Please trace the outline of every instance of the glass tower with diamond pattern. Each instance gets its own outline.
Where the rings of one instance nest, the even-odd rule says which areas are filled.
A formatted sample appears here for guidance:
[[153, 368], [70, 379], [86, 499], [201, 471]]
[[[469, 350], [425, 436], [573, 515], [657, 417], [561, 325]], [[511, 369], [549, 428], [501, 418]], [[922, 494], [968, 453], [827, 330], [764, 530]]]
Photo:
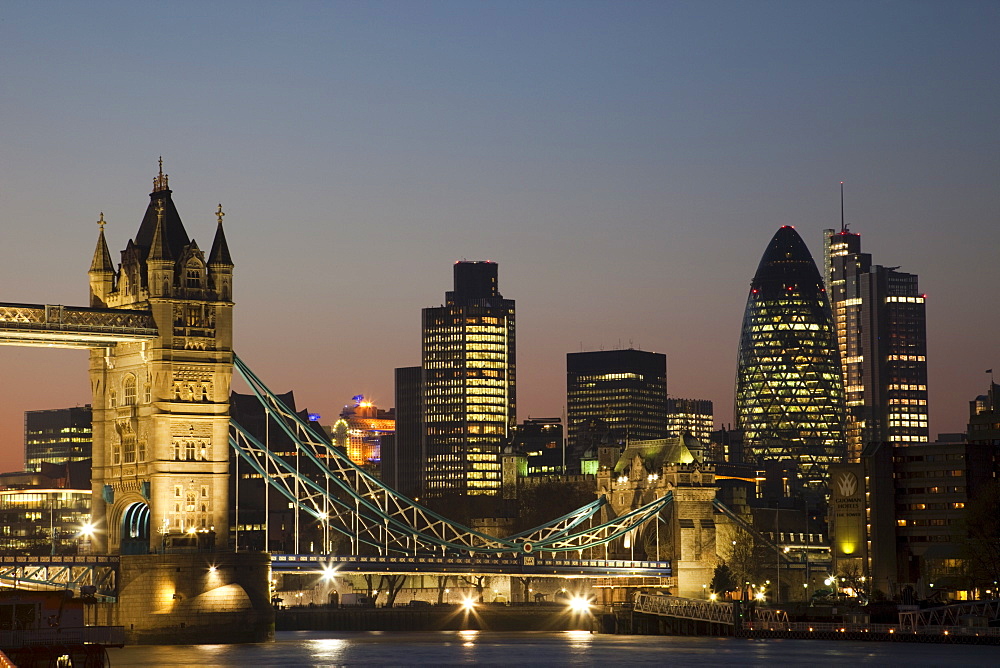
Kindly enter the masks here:
[[825, 484], [829, 465], [843, 461], [845, 453], [845, 409], [840, 362], [830, 308], [821, 277], [807, 247], [793, 227], [783, 226], [773, 236], [753, 278], [744, 316], [739, 349], [736, 391], [736, 424], [743, 431], [747, 453], [762, 465], [770, 461], [794, 462], [801, 482], [808, 489], [821, 490]]

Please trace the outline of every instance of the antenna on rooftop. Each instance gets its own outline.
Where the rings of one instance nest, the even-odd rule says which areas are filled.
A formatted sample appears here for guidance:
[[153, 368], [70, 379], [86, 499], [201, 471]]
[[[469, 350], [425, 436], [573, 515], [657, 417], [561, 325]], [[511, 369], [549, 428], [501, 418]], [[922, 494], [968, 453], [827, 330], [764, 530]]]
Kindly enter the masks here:
[[847, 230], [845, 222], [844, 209], [844, 182], [840, 182], [840, 189], [841, 211], [841, 233], [846, 233]]

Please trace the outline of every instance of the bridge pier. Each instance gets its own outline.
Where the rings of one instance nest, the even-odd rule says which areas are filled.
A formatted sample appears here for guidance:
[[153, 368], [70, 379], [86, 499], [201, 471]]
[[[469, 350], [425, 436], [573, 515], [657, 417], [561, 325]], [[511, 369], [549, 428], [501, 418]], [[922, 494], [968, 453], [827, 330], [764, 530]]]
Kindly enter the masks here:
[[271, 607], [269, 588], [270, 559], [267, 553], [217, 553], [122, 555], [119, 577], [119, 595], [117, 605], [117, 624], [124, 626], [128, 644], [167, 644], [259, 642], [273, 639], [274, 613]]

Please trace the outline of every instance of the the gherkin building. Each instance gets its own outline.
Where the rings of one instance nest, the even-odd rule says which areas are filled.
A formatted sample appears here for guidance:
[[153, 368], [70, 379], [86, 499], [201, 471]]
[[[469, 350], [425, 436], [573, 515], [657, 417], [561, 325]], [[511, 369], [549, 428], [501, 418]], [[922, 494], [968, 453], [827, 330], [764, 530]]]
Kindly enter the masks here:
[[842, 461], [845, 454], [845, 411], [841, 372], [830, 308], [820, 275], [809, 251], [799, 234], [791, 226], [783, 226], [773, 236], [761, 260], [751, 285], [743, 322], [739, 350], [736, 395], [736, 424], [743, 430], [745, 452], [762, 464], [770, 460], [791, 460], [797, 464], [800, 480], [808, 488], [817, 489], [826, 483], [828, 465]]

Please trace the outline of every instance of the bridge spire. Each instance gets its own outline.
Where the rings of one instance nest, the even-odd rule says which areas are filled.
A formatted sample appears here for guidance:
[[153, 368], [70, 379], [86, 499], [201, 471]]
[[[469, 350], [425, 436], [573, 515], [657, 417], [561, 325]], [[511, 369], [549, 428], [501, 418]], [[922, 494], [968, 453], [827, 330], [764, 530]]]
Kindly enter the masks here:
[[220, 203], [216, 212], [218, 222], [215, 236], [209, 258], [209, 265], [220, 265], [232, 267], [233, 263], [230, 254], [223, 227], [223, 218], [225, 214]]
[[168, 175], [163, 173], [163, 160], [161, 155], [158, 162], [159, 164], [159, 174], [154, 178], [153, 187], [153, 192], [169, 190]]
[[102, 211], [97, 222], [99, 229], [99, 235], [92, 262], [89, 272], [91, 293], [91, 306], [100, 307], [106, 305], [107, 297], [113, 289], [115, 271], [104, 233], [104, 227], [106, 222]]
[[164, 223], [164, 208], [162, 200], [155, 201], [156, 221], [148, 259], [154, 261], [172, 260], [172, 255], [169, 246], [166, 242], [166, 237], [163, 229]]

